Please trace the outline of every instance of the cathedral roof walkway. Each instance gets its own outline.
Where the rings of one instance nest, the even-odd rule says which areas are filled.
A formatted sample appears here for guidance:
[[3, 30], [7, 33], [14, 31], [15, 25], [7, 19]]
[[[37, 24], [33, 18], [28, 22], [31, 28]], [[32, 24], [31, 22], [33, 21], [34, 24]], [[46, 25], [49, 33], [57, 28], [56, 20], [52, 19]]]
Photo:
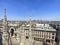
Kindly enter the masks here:
[[17, 40], [16, 41], [15, 37], [11, 37], [11, 42], [12, 44], [10, 45], [18, 45]]

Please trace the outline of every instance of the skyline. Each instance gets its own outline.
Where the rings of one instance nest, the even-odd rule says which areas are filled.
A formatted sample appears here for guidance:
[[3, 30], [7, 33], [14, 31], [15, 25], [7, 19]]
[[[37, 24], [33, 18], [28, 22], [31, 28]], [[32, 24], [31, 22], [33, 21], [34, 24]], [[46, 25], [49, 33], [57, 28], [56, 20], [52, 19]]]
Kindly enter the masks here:
[[60, 21], [60, 0], [0, 0], [0, 7], [1, 5], [0, 10], [0, 20], [3, 19], [4, 13], [4, 8], [6, 8], [6, 13], [8, 21], [9, 20], [29, 20], [29, 16], [32, 16], [32, 19], [35, 20], [53, 20]]

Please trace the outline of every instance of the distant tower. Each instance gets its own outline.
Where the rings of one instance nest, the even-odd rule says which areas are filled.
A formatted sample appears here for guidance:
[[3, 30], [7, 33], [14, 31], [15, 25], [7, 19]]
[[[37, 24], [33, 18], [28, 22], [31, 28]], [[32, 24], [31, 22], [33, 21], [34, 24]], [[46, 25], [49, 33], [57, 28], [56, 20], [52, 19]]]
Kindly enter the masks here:
[[31, 21], [32, 17], [30, 15], [30, 23], [29, 34], [30, 45], [33, 45], [34, 40], [32, 38], [32, 29], [31, 31], [32, 26], [31, 28], [32, 24]]
[[31, 21], [32, 17], [30, 15], [30, 24], [29, 35], [30, 35], [29, 39], [31, 40], [32, 39], [32, 35], [31, 26]]
[[6, 7], [4, 10], [4, 14], [3, 25], [3, 29], [2, 40], [3, 45], [8, 45], [8, 33], [7, 26], [7, 22], [6, 11]]

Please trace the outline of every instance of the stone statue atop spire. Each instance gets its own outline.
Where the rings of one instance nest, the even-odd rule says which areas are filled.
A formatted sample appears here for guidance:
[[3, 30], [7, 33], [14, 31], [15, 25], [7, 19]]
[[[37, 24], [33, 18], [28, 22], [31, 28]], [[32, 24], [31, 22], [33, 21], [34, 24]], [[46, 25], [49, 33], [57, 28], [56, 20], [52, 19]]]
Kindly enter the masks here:
[[6, 15], [6, 7], [4, 10], [4, 15]]

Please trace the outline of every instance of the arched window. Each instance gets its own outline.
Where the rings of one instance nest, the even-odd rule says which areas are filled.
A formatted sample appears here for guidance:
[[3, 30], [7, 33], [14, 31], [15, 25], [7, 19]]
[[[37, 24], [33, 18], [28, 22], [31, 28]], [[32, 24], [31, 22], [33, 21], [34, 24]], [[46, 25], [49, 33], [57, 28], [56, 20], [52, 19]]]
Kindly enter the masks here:
[[14, 33], [14, 29], [11, 29], [11, 35], [12, 37]]

